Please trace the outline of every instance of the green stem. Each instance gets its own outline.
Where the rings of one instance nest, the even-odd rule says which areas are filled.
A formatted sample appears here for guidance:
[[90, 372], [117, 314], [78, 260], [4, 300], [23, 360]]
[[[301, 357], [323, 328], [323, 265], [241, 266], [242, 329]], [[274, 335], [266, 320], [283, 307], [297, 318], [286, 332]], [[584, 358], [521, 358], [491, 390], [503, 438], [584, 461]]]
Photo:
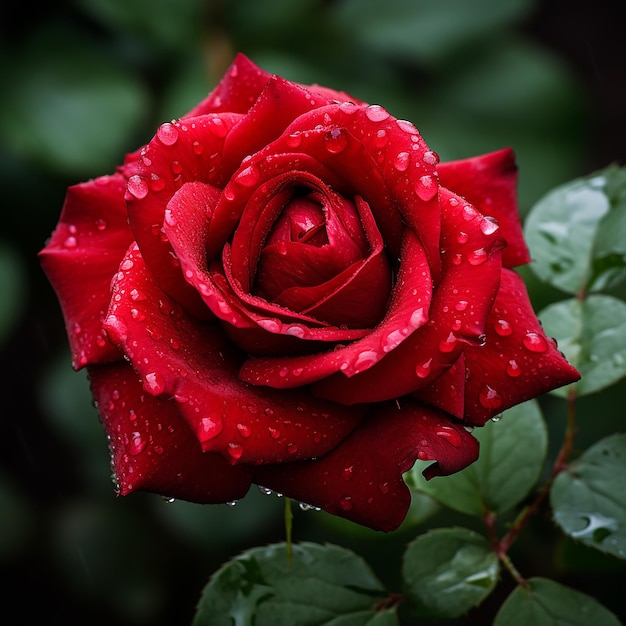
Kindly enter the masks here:
[[508, 532], [499, 540], [495, 528], [496, 514], [490, 511], [486, 511], [483, 516], [483, 520], [487, 528], [495, 553], [518, 584], [526, 587], [526, 582], [512, 562], [508, 554], [510, 548], [526, 524], [549, 494], [553, 483], [559, 473], [567, 468], [568, 457], [571, 453], [576, 432], [575, 417], [575, 406], [576, 394], [575, 387], [571, 387], [568, 397], [568, 416], [563, 443], [553, 465], [550, 475], [537, 494], [534, 500], [528, 505], [524, 507], [511, 526]]
[[284, 517], [286, 538], [287, 560], [288, 566], [291, 566], [293, 550], [292, 552], [292, 537], [293, 515], [291, 503], [291, 499], [286, 497], [283, 499], [285, 500]]

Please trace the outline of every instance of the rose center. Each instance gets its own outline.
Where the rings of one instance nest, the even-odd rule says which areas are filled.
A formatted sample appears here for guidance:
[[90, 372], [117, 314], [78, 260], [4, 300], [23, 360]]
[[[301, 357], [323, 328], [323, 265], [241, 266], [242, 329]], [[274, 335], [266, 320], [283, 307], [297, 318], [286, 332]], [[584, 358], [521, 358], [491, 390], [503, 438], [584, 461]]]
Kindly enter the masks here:
[[339, 196], [331, 198], [318, 192], [295, 194], [283, 210], [271, 229], [260, 255], [253, 290], [257, 294], [269, 301], [284, 304], [281, 296], [289, 291], [289, 306], [293, 308], [293, 289], [309, 288], [324, 284], [353, 264], [367, 256], [369, 248], [358, 214], [352, 203]]

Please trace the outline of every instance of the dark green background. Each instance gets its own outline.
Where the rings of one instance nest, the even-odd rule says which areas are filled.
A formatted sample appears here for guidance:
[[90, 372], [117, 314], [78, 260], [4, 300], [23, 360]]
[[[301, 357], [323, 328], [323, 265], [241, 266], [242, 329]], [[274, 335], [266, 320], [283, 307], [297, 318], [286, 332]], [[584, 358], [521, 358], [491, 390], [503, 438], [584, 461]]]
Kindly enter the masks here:
[[[71, 371], [60, 309], [35, 257], [57, 222], [66, 186], [112, 170], [125, 154], [148, 140], [159, 123], [183, 114], [213, 86], [238, 49], [268, 70], [302, 82], [318, 82], [385, 106], [392, 114], [412, 120], [443, 159], [460, 158], [510, 145], [518, 152], [522, 213], [551, 187], [614, 162], [625, 162], [626, 56], [619, 2], [611, 0], [300, 0], [79, 0], [47, 3], [37, 9], [24, 2], [3, 6], [0, 72], [0, 178], [2, 201], [0, 240], [0, 348], [2, 352], [0, 466], [0, 602], [3, 624], [188, 624], [202, 587], [214, 569], [245, 548], [284, 538], [281, 500], [252, 492], [234, 508], [168, 503], [146, 493], [116, 499], [110, 479], [105, 437], [91, 403], [84, 374]], [[552, 575], [595, 596], [624, 619], [626, 608], [621, 592], [626, 577], [623, 564], [563, 542], [548, 518], [539, 517], [512, 554], [526, 575]], [[295, 511], [294, 540], [332, 541], [364, 555], [391, 590], [398, 590], [400, 555], [417, 530], [407, 523], [394, 537], [374, 533], [319, 513]], [[623, 385], [604, 395], [600, 405], [593, 396], [580, 402], [581, 446], [622, 427]], [[492, 610], [511, 587], [507, 582], [466, 624], [490, 623]], [[551, 433], [557, 437], [563, 422], [563, 404], [545, 401]], [[531, 292], [538, 308], [555, 297], [531, 281]], [[440, 512], [428, 524], [468, 523], [466, 519]]]

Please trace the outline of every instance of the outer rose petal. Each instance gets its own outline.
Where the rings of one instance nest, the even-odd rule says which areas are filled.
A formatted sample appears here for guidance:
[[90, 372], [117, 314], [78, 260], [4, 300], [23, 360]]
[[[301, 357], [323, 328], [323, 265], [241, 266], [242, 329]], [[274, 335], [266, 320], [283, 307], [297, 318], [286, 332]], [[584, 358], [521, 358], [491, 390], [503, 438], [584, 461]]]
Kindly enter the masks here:
[[145, 266], [136, 247], [132, 245], [113, 284], [112, 304], [104, 325], [111, 338], [127, 355], [142, 381], [144, 390], [151, 395], [163, 398], [174, 398], [179, 412], [191, 428], [205, 452], [218, 452], [231, 463], [275, 463], [323, 455], [333, 448], [355, 428], [365, 413], [366, 407], [351, 409], [326, 401], [313, 398], [304, 392], [280, 392], [252, 387], [240, 381], [236, 375], [241, 359], [218, 324], [200, 324], [173, 303], [159, 287]]
[[523, 280], [513, 270], [503, 270], [500, 288], [486, 326], [487, 339], [484, 346], [465, 350], [467, 374], [465, 393], [465, 421], [470, 424], [482, 425], [491, 417], [514, 405], [580, 379], [580, 375], [574, 367], [569, 364], [558, 350], [554, 341], [546, 336], [532, 308]]
[[259, 67], [242, 54], [237, 54], [230, 67], [212, 92], [189, 112], [185, 117], [191, 117], [216, 112], [227, 112], [246, 113], [260, 94], [266, 84], [270, 80], [271, 75]]
[[402, 474], [411, 468], [416, 460], [437, 460], [423, 472], [427, 478], [455, 473], [478, 459], [478, 442], [459, 423], [451, 421], [445, 414], [418, 404], [403, 402], [400, 409], [392, 403], [380, 406], [377, 414], [363, 422], [357, 430], [333, 451], [319, 460], [274, 466], [254, 468], [253, 482], [310, 505], [318, 506], [326, 511], [378, 530], [391, 531], [398, 527], [406, 515], [410, 504], [410, 493], [402, 478]]
[[162, 229], [165, 211], [168, 203], [177, 190], [187, 181], [201, 181], [215, 187], [223, 186], [227, 177], [220, 165], [224, 139], [239, 117], [233, 114], [210, 115], [162, 124], [155, 136], [142, 150], [137, 162], [126, 168], [126, 172], [129, 177], [125, 198], [127, 202], [129, 223], [146, 262], [156, 276], [165, 291], [196, 316], [204, 319], [211, 316], [196, 292], [183, 278], [179, 264]]
[[483, 215], [494, 217], [498, 222], [502, 233], [508, 244], [503, 253], [503, 263], [506, 268], [530, 262], [530, 256], [524, 238], [518, 209], [517, 190], [517, 171], [514, 152], [509, 148], [500, 150], [480, 156], [461, 160], [441, 163], [438, 168], [441, 184], [464, 198], [478, 209]]
[[119, 493], [123, 496], [140, 489], [199, 503], [223, 503], [243, 497], [249, 489], [252, 472], [245, 466], [233, 467], [217, 454], [203, 453], [197, 440], [179, 413], [174, 400], [157, 399], [145, 392], [136, 374], [127, 363], [106, 366], [91, 366], [89, 370], [92, 392], [99, 409], [104, 427], [109, 437], [113, 468]]
[[59, 223], [46, 246], [39, 254], [42, 265], [59, 298], [64, 315], [74, 367], [78, 369], [89, 363], [101, 363], [120, 359], [120, 353], [107, 339], [102, 330], [102, 320], [108, 307], [111, 279], [132, 240], [132, 235], [127, 223], [126, 207], [123, 198], [125, 179], [120, 173], [70, 187], [67, 193]]

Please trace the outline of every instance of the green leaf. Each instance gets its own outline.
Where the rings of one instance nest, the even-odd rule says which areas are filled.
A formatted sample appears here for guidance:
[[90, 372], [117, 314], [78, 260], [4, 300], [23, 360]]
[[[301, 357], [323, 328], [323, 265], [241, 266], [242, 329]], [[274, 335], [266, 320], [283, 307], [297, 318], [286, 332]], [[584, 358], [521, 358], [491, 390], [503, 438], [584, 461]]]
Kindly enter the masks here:
[[532, 578], [527, 581], [528, 588], [517, 587], [507, 599], [496, 616], [493, 626], [590, 626], [620, 626], [620, 622], [615, 615], [590, 596], [559, 584], [551, 580], [542, 578]]
[[558, 475], [551, 489], [550, 497], [555, 521], [567, 535], [599, 550], [626, 560], [626, 465], [626, 434], [616, 434], [602, 440], [591, 447], [578, 459]]
[[195, 46], [201, 37], [204, 14], [202, 0], [134, 0], [130, 3], [126, 0], [76, 0], [80, 7], [92, 17], [101, 22], [117, 33], [126, 33], [141, 40], [152, 43], [157, 47], [178, 51], [191, 45]]
[[626, 279], [626, 169], [610, 167], [587, 177], [577, 179], [554, 189], [537, 202], [529, 214], [525, 224], [525, 235], [533, 258], [532, 269], [544, 281], [568, 293], [577, 294], [582, 290], [595, 291], [614, 285]]
[[[626, 376], [626, 304], [620, 300], [610, 296], [594, 294], [584, 300], [572, 299], [559, 302], [549, 306], [538, 314], [547, 334], [556, 338], [560, 349], [568, 359], [581, 373], [581, 380], [575, 383], [577, 396], [587, 395], [608, 387]], [[569, 386], [553, 390], [551, 394], [566, 398]]]
[[524, 16], [531, 4], [528, 0], [474, 0], [470, 4], [465, 0], [440, 0], [436, 3], [425, 0], [345, 0], [337, 5], [335, 18], [340, 26], [344, 27], [368, 49], [375, 49], [384, 54], [398, 55], [405, 59], [414, 59], [424, 62], [436, 62], [469, 43], [477, 40], [491, 31], [502, 28]]
[[459, 617], [482, 602], [491, 592], [495, 586], [499, 575], [499, 560], [484, 537], [470, 530], [461, 528], [441, 528], [424, 533], [410, 544], [405, 554], [402, 572], [406, 596], [415, 614], [422, 617], [451, 618]]
[[99, 174], [110, 171], [122, 160], [125, 151], [137, 145], [145, 120], [148, 101], [144, 87], [122, 64], [118, 65], [77, 32], [67, 29], [36, 31], [15, 56], [15, 61], [0, 68], [0, 79], [11, 86], [11, 98], [4, 98], [0, 104], [0, 131], [7, 146], [13, 153], [46, 167], [57, 173], [74, 177]]
[[385, 590], [366, 564], [352, 552], [336, 546], [303, 543], [293, 545], [290, 563], [285, 543], [249, 550], [222, 567], [211, 579], [203, 591], [193, 623], [194, 626], [306, 626], [396, 626], [398, 622], [394, 610], [377, 610], [377, 604], [385, 602], [387, 598]]
[[502, 513], [519, 503], [530, 491], [538, 479], [544, 463], [547, 450], [547, 432], [538, 404], [534, 401], [529, 401], [506, 411], [500, 421], [475, 429], [473, 433], [480, 442], [480, 457], [474, 464], [454, 475], [425, 480], [421, 473], [426, 463], [418, 462], [405, 476], [409, 486], [428, 494], [447, 507], [470, 515], [481, 516], [486, 510]]

